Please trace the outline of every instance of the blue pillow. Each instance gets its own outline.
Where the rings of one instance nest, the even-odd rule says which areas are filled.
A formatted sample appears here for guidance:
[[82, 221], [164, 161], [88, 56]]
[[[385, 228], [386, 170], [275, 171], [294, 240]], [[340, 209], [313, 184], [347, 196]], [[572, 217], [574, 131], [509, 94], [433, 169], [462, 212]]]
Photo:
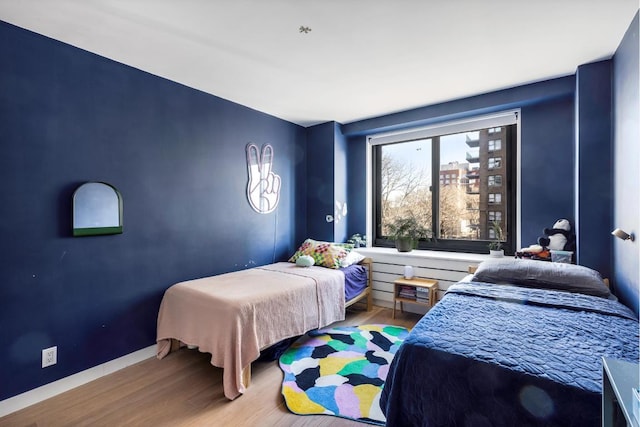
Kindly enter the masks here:
[[490, 260], [480, 263], [472, 279], [474, 281], [502, 284], [512, 284], [520, 286], [574, 292], [606, 298], [610, 297], [611, 293], [598, 272], [589, 268], [574, 264], [527, 260], [501, 259], [503, 260]]

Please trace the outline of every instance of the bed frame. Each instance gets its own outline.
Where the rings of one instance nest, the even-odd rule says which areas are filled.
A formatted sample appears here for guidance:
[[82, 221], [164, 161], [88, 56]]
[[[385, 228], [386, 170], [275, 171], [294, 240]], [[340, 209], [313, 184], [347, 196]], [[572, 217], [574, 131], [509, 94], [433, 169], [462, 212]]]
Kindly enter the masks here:
[[[367, 270], [367, 286], [360, 294], [345, 302], [345, 309], [359, 302], [366, 303], [366, 310], [371, 311], [373, 306], [372, 281], [372, 266], [373, 262], [372, 258], [367, 257], [358, 264], [365, 266]], [[242, 382], [245, 388], [249, 387], [251, 380], [251, 363], [247, 367], [242, 370]], [[177, 339], [171, 339], [171, 345], [170, 352], [176, 351], [185, 345]]]
[[[472, 289], [477, 285], [464, 281], [459, 288], [449, 288], [446, 297], [416, 325], [391, 364], [380, 401], [388, 425], [436, 424], [441, 425], [464, 424], [466, 414], [474, 414], [472, 420], [488, 420], [497, 425], [599, 425], [601, 389], [596, 373], [601, 371], [601, 358], [616, 354], [616, 358], [638, 361], [638, 318], [628, 309], [609, 299], [586, 295], [574, 297], [561, 295], [572, 293], [554, 289], [547, 295], [532, 284], [530, 289], [477, 283], [478, 294]], [[536, 389], [550, 404], [551, 411], [531, 410], [532, 406], [523, 401], [523, 390]], [[467, 271], [474, 274], [479, 267], [470, 264]], [[512, 327], [501, 336], [504, 322]], [[573, 334], [580, 326], [584, 326], [584, 333]], [[523, 349], [520, 353], [512, 351], [519, 346]], [[517, 345], [520, 338], [527, 346]]]
[[367, 311], [371, 311], [373, 303], [372, 302], [373, 295], [372, 292], [372, 266], [373, 262], [372, 258], [368, 257], [364, 259], [358, 264], [365, 266], [367, 270], [367, 286], [364, 291], [355, 297], [345, 302], [345, 308], [349, 307], [356, 303], [360, 302], [366, 297], [366, 303]]

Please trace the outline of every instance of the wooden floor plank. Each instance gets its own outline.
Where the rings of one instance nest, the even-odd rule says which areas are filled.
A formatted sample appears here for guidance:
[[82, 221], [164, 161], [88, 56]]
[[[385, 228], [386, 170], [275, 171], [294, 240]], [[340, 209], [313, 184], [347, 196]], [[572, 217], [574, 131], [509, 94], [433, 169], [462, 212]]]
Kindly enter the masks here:
[[[364, 426], [357, 422], [332, 416], [316, 415], [299, 416], [288, 411], [281, 393], [282, 373], [277, 362], [255, 362], [252, 366], [251, 385], [244, 395], [231, 402], [222, 393], [222, 370], [210, 365], [210, 355], [184, 348], [169, 355], [162, 360], [151, 358], [4, 417], [0, 419], [0, 426], [33, 427], [88, 426], [176, 426], [180, 427], [203, 426], [306, 426], [313, 427], [336, 426], [341, 427]], [[331, 326], [374, 324], [390, 324], [411, 328], [421, 316], [411, 313], [397, 313], [396, 319], [391, 319], [391, 309], [374, 306], [370, 313], [356, 306], [348, 309], [346, 319]]]

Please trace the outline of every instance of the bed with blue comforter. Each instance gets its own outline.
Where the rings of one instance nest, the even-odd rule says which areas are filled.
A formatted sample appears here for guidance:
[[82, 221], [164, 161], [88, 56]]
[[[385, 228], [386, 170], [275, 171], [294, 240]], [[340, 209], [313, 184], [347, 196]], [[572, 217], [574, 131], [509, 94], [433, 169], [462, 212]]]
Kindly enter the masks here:
[[531, 283], [501, 284], [481, 282], [475, 277], [451, 286], [441, 301], [420, 320], [395, 355], [381, 396], [381, 407], [390, 426], [600, 426], [602, 367], [602, 356], [638, 363], [638, 320], [632, 311], [611, 297], [589, 295], [550, 288], [537, 289]]

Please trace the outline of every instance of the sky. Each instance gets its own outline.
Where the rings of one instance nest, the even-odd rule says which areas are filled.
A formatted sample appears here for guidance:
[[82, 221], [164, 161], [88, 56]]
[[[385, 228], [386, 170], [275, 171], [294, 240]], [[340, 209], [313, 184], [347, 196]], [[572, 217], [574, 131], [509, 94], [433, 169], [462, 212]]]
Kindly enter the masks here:
[[[430, 185], [431, 177], [431, 139], [424, 139], [402, 143], [386, 145], [382, 148], [385, 155], [390, 155], [404, 164], [408, 165], [413, 169], [421, 169], [424, 176], [428, 179]], [[472, 132], [466, 132], [444, 136], [440, 138], [440, 154], [441, 160], [440, 164], [445, 164], [456, 161], [460, 163], [466, 163], [466, 152], [477, 153], [478, 148], [471, 148], [465, 143], [467, 134], [471, 140], [478, 137], [478, 131]]]

